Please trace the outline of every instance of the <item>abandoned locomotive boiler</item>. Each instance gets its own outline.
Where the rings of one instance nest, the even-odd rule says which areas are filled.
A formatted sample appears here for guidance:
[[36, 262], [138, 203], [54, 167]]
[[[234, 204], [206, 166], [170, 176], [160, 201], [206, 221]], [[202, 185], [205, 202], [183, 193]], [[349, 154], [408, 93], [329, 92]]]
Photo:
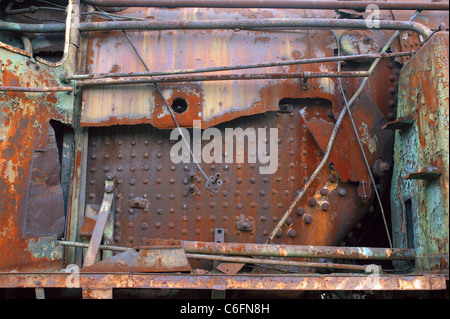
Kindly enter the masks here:
[[13, 288], [28, 288], [36, 298], [51, 297], [55, 290], [88, 298], [111, 298], [139, 292], [147, 296], [169, 296], [195, 292], [215, 297], [237, 297], [261, 291], [292, 297], [312, 296], [331, 298], [353, 295], [382, 297], [385, 291], [445, 294], [448, 282], [449, 174], [448, 1], [384, 1], [164, 0], [12, 0], [0, 2], [0, 295], [15, 294]]

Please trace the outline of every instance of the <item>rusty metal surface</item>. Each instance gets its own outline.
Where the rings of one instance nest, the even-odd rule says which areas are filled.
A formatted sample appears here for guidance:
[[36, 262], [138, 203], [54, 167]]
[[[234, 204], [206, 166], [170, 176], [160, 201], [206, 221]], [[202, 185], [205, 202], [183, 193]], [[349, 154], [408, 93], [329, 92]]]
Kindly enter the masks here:
[[[448, 13], [441, 11], [423, 11], [414, 23], [407, 23], [412, 13], [404, 8], [440, 9], [449, 3], [382, 2], [381, 20], [381, 30], [363, 30], [368, 13], [343, 9], [351, 2], [290, 2], [295, 6], [338, 6], [337, 10], [281, 10], [212, 8], [125, 8], [112, 16], [91, 6], [84, 6], [80, 23], [78, 0], [70, 0], [65, 23], [29, 23], [19, 13], [35, 9], [18, 4], [8, 6], [6, 21], [0, 21], [0, 30], [39, 32], [47, 32], [36, 49], [36, 34], [22, 40], [23, 50], [0, 42], [0, 267], [0, 287], [49, 287], [67, 287], [69, 279], [77, 278], [84, 297], [112, 298], [112, 288], [139, 288], [285, 290], [445, 290], [448, 277], [448, 224], [448, 149], [440, 143], [449, 135], [433, 128], [448, 128], [448, 78], [441, 72], [449, 67], [441, 52], [448, 51], [448, 33], [438, 31], [448, 28]], [[330, 134], [344, 105], [336, 79], [322, 75], [363, 74], [371, 62], [357, 56], [376, 54], [391, 36], [395, 27], [404, 30], [389, 50], [396, 55], [382, 58], [352, 112], [362, 144], [381, 193], [390, 183], [393, 133], [397, 141], [392, 196], [393, 224], [397, 248], [338, 247], [352, 242], [350, 234], [364, 223], [370, 224], [376, 217], [368, 173], [348, 118], [344, 120], [328, 162], [269, 246], [263, 244], [322, 159]], [[278, 170], [270, 176], [256, 173], [263, 165], [256, 163], [199, 163], [205, 172], [223, 182], [214, 193], [207, 190], [200, 170], [192, 163], [172, 163], [170, 134], [176, 123], [192, 132], [193, 120], [201, 120], [202, 130], [214, 126], [223, 136], [226, 128], [278, 128]], [[386, 263], [416, 259], [410, 274], [380, 275], [374, 286], [371, 276], [349, 273], [365, 269], [366, 260], [344, 265], [345, 274], [317, 275], [306, 269], [307, 276], [279, 274], [278, 270], [257, 269], [262, 275], [248, 273], [249, 258], [220, 256], [225, 250], [240, 255], [269, 254], [271, 264], [313, 265], [317, 258], [332, 258], [379, 259]], [[178, 251], [193, 264], [173, 269], [147, 249], [125, 257], [122, 249], [144, 246], [158, 238], [182, 240]], [[74, 133], [69, 162], [73, 162], [70, 190], [64, 199], [57, 173], [63, 165], [61, 150], [67, 147], [58, 135], [53, 138], [51, 119], [73, 126]], [[100, 216], [87, 210], [102, 204], [104, 180], [113, 174], [117, 181], [112, 212], [104, 228], [92, 235]], [[87, 253], [82, 238], [95, 239], [102, 252], [102, 261], [91, 266], [94, 273], [49, 272], [68, 264], [82, 265]], [[152, 78], [127, 77], [145, 69], [121, 29], [125, 29], [151, 73], [178, 71], [177, 83], [161, 83], [162, 98], [151, 84]], [[32, 55], [48, 48], [62, 48], [50, 39], [60, 39], [65, 31], [63, 59], [55, 63]], [[315, 28], [352, 28], [336, 32], [341, 51], [346, 57], [340, 70], [335, 61], [318, 61], [337, 54], [337, 41], [331, 30]], [[232, 72], [187, 76], [181, 70], [211, 69], [229, 65]], [[358, 77], [342, 77], [345, 96], [352, 96], [362, 81]], [[409, 161], [412, 142], [403, 140], [413, 129], [421, 158]], [[411, 220], [403, 212], [413, 207], [415, 245], [406, 229]], [[236, 66], [273, 63], [277, 66], [252, 72]], [[128, 78], [90, 79], [88, 74], [121, 74]], [[83, 87], [83, 81], [120, 84], [113, 87]], [[220, 259], [238, 262], [217, 267], [228, 274], [212, 274]], [[55, 239], [60, 236], [65, 225], [64, 239], [77, 245], [61, 246]], [[290, 64], [276, 63], [313, 58], [316, 63]], [[146, 272], [191, 271], [185, 274], [137, 274]], [[427, 106], [411, 113], [418, 98]], [[251, 5], [245, 1], [220, 3], [214, 5]], [[164, 106], [174, 104], [176, 122]], [[430, 270], [444, 271], [444, 276], [423, 275]], [[417, 195], [408, 205], [404, 194]], [[329, 265], [343, 265], [325, 260], [318, 267]], [[412, 50], [412, 58], [396, 53]], [[112, 21], [122, 14], [130, 21]], [[172, 257], [168, 246], [159, 251]], [[170, 77], [156, 77], [156, 81], [170, 81]], [[45, 197], [52, 198], [51, 203], [39, 201]], [[422, 43], [433, 29], [433, 37]], [[106, 275], [106, 271], [127, 273]], [[272, 6], [273, 1], [258, 4]], [[411, 116], [419, 125], [411, 125]], [[269, 146], [269, 135], [263, 137]]]
[[[62, 253], [52, 243], [50, 238], [41, 234], [60, 234], [65, 224], [57, 225], [59, 220], [64, 217], [64, 207], [57, 177], [59, 161], [53, 139], [48, 143], [48, 133], [51, 129], [50, 119], [69, 124], [72, 120], [72, 95], [65, 92], [2, 92], [0, 94], [0, 114], [2, 114], [2, 133], [0, 145], [0, 251], [0, 266], [1, 270], [48, 269], [60, 269], [62, 261]], [[67, 48], [63, 59], [58, 63], [45, 63], [41, 60], [33, 59], [28, 52], [0, 42], [0, 82], [3, 87], [61, 87], [59, 77], [61, 73], [69, 71], [73, 65], [74, 51]], [[46, 209], [49, 205], [45, 197], [53, 199], [51, 210]]]
[[[224, 182], [219, 193], [213, 195], [204, 188], [205, 181], [193, 163], [172, 163], [169, 151], [175, 141], [170, 141], [170, 131], [155, 129], [148, 125], [91, 128], [88, 150], [86, 204], [99, 204], [102, 192], [102, 180], [109, 174], [115, 174], [117, 182], [115, 209], [115, 245], [132, 247], [140, 244], [143, 238], [178, 238], [183, 240], [214, 241], [214, 228], [225, 228], [225, 242], [243, 242], [264, 243], [279, 219], [320, 160], [322, 152], [307, 129], [299, 112], [304, 107], [326, 116], [329, 105], [320, 101], [303, 101], [304, 105], [296, 105], [291, 113], [273, 112], [235, 120], [217, 128], [222, 131], [227, 127], [239, 127], [245, 130], [254, 127], [278, 127], [278, 148], [280, 156], [276, 174], [259, 175], [260, 163], [247, 163], [248, 151], [242, 154], [246, 160], [241, 164], [225, 163], [225, 152], [221, 154], [223, 163], [201, 164], [208, 174], [220, 173]], [[329, 167], [322, 172], [298, 208], [298, 212], [288, 222], [288, 227], [280, 232], [274, 243], [336, 245], [355, 223], [360, 219], [368, 204], [361, 201], [355, 185], [339, 182], [334, 172]], [[270, 135], [257, 137], [268, 140]], [[141, 205], [135, 205], [136, 199], [140, 199]], [[248, 227], [243, 227], [243, 222], [249, 223]]]
[[392, 203], [395, 246], [415, 248], [417, 254], [416, 261], [416, 268], [439, 271], [448, 271], [448, 263], [449, 245], [448, 238], [449, 216], [449, 191], [448, 187], [449, 161], [449, 148], [448, 144], [449, 134], [449, 85], [448, 72], [449, 68], [448, 53], [448, 32], [438, 32], [424, 45], [402, 70], [400, 79], [398, 116], [411, 118], [414, 122], [408, 127], [396, 132], [395, 157], [394, 174], [392, 188]]
[[[281, 1], [275, 0], [266, 0], [262, 1], [248, 0], [227, 0], [218, 2], [214, 0], [204, 0], [200, 1], [184, 0], [124, 0], [82, 0], [83, 3], [104, 7], [163, 7], [167, 8], [182, 7], [197, 7], [202, 8], [207, 7], [230, 8], [273, 8], [284, 9], [288, 8], [297, 9], [342, 9], [365, 10], [368, 4], [363, 1], [310, 1], [288, 0]], [[406, 2], [391, 2], [373, 1], [372, 3], [378, 5], [380, 9], [399, 10], [447, 10], [449, 6], [448, 2], [433, 3], [431, 2]]]

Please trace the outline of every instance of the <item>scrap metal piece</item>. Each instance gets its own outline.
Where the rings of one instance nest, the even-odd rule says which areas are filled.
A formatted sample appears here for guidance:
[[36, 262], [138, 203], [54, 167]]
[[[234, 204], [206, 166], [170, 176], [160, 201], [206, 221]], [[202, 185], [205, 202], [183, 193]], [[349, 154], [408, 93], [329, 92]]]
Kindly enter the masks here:
[[96, 257], [99, 250], [99, 247], [103, 237], [108, 218], [111, 208], [114, 197], [113, 191], [114, 187], [114, 179], [112, 176], [105, 181], [105, 192], [101, 206], [94, 229], [86, 256], [84, 262], [83, 267], [89, 266], [95, 263]]
[[141, 272], [145, 273], [180, 272], [190, 272], [191, 267], [187, 258], [181, 245], [176, 246], [153, 246], [141, 247], [137, 250], [131, 248], [119, 254], [90, 266], [82, 268], [81, 272]]

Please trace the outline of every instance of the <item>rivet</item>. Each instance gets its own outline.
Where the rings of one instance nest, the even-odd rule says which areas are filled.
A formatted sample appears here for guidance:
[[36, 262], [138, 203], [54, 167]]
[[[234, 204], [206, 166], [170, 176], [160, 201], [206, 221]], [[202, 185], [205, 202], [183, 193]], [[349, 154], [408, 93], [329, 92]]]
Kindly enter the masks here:
[[309, 205], [313, 207], [314, 206], [318, 203], [317, 202], [315, 198], [311, 198], [309, 201]]
[[130, 215], [133, 215], [135, 213], [134, 209], [130, 208], [128, 211]]
[[305, 222], [306, 224], [310, 224], [312, 221], [312, 217], [310, 215], [306, 215], [305, 218]]
[[345, 196], [347, 192], [346, 189], [342, 188], [340, 188], [338, 192], [340, 196]]
[[156, 213], [157, 215], [161, 215], [162, 214], [162, 210], [163, 209], [160, 208], [156, 209]]
[[141, 229], [146, 230], [148, 228], [148, 224], [146, 223], [142, 223], [141, 225]]
[[329, 191], [328, 189], [324, 187], [325, 188], [323, 188], [320, 190], [320, 194], [323, 196], [327, 196], [329, 192]]
[[162, 195], [161, 194], [157, 194], [156, 196], [156, 200], [157, 198], [158, 200], [162, 198]]
[[336, 175], [332, 174], [330, 174], [329, 177], [329, 181], [332, 182], [336, 182], [337, 180], [337, 179]]
[[97, 156], [94, 154], [91, 156], [91, 159], [96, 159]]
[[330, 206], [328, 202], [325, 201], [320, 204], [322, 210], [327, 211], [329, 210]]
[[297, 210], [297, 214], [301, 216], [302, 215], [306, 212], [305, 211], [303, 208], [298, 208]]
[[252, 208], [254, 208], [258, 205], [254, 202], [252, 202], [251, 205]]
[[291, 225], [293, 223], [292, 218], [288, 217], [285, 222], [287, 225]]
[[265, 216], [261, 216], [260, 219], [260, 220], [264, 222], [265, 220], [266, 222], [266, 217]]
[[276, 237], [281, 237], [282, 235], [282, 230], [278, 230], [276, 234]]
[[157, 228], [160, 228], [161, 227], [161, 223], [159, 222], [157, 222], [156, 225]]
[[293, 229], [291, 229], [288, 231], [288, 235], [293, 238], [294, 237], [296, 236], [296, 231]]

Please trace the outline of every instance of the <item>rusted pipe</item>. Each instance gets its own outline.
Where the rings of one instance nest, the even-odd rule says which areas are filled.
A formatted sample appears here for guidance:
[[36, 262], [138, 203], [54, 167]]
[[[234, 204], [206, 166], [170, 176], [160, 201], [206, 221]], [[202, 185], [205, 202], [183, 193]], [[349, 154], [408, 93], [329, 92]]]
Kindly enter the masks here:
[[80, 87], [104, 86], [117, 85], [135, 84], [156, 83], [164, 83], [187, 82], [214, 81], [245, 80], [255, 80], [264, 79], [268, 80], [275, 79], [300, 78], [306, 79], [309, 78], [325, 78], [348, 77], [367, 77], [368, 73], [365, 71], [348, 71], [344, 72], [306, 72], [284, 73], [271, 73], [249, 74], [225, 74], [203, 75], [164, 76], [158, 77], [144, 77], [115, 79], [95, 79], [81, 80], [77, 81], [77, 86]]
[[282, 61], [261, 63], [245, 64], [225, 66], [210, 67], [204, 68], [161, 71], [147, 72], [105, 73], [83, 74], [62, 76], [62, 80], [66, 83], [71, 80], [93, 79], [106, 78], [131, 77], [154, 76], [200, 73], [215, 72], [246, 69], [261, 68], [308, 64], [355, 60], [365, 59], [390, 58], [400, 56], [411, 56], [414, 52], [410, 51], [408, 52], [382, 53], [363, 54], [348, 56], [338, 56], [318, 58], [305, 59]]
[[[89, 22], [79, 23], [79, 31], [85, 32], [90, 31], [136, 30], [188, 30], [211, 29], [244, 29], [267, 28], [320, 28], [343, 29], [367, 29], [371, 27], [367, 25], [366, 20], [350, 19], [267, 19], [259, 20], [251, 19], [229, 20], [205, 20], [183, 21], [156, 21], [152, 20], [144, 21], [119, 21], [97, 22]], [[65, 31], [65, 24], [29, 24], [15, 23], [0, 21], [0, 31], [39, 33], [56, 33]], [[429, 28], [419, 23], [414, 22], [392, 21], [381, 20], [376, 30], [408, 30], [416, 32], [427, 38], [432, 32]]]
[[73, 87], [44, 87], [36, 88], [26, 87], [6, 86], [0, 86], [0, 92], [26, 92], [30, 93], [51, 92], [69, 92], [73, 91]]
[[376, 4], [379, 9], [394, 10], [449, 10], [449, 2], [379, 2], [373, 1], [369, 2], [363, 1], [315, 1], [293, 0], [223, 0], [219, 1], [215, 0], [82, 0], [83, 3], [104, 7], [159, 7], [172, 8], [176, 7], [217, 8], [267, 8], [290, 9], [330, 9], [328, 10], [342, 9], [365, 10], [369, 4]]
[[[259, 244], [233, 243], [218, 243], [210, 242], [182, 241], [181, 243], [186, 253], [197, 254], [222, 255], [249, 256], [284, 257], [307, 258], [326, 258], [349, 259], [374, 260], [414, 260], [414, 249], [400, 249], [378, 248], [356, 247], [323, 246], [289, 245]], [[58, 244], [65, 246], [71, 246], [87, 248], [89, 244], [85, 243], [65, 241], [57, 241]], [[124, 247], [100, 245], [100, 249], [104, 250], [123, 251], [130, 248]]]
[[336, 269], [340, 269], [362, 271], [366, 271], [368, 266], [369, 265], [360, 265], [346, 264], [330, 263], [326, 262], [322, 263], [318, 262], [312, 262], [290, 261], [284, 260], [264, 259], [260, 259], [240, 257], [231, 257], [214, 255], [192, 254], [187, 253], [186, 256], [188, 258], [209, 260], [227, 262], [236, 263], [240, 263], [270, 265], [280, 266], [301, 267], [323, 268]]
[[[243, 29], [266, 28], [321, 28], [344, 29], [367, 29], [372, 27], [367, 24], [365, 20], [357, 19], [315, 19], [293, 18], [291, 19], [264, 19], [260, 20], [254, 19], [224, 20], [197, 20], [175, 21], [157, 21], [153, 20], [139, 21], [119, 21], [97, 22], [90, 22], [80, 23], [79, 28], [80, 31], [101, 31], [124, 30], [189, 30], [210, 29]], [[426, 37], [428, 37], [432, 32], [429, 28], [419, 23], [415, 22], [394, 21], [380, 20], [377, 29], [396, 30], [408, 30], [416, 32]]]
[[379, 260], [414, 260], [414, 250], [410, 249], [398, 249], [378, 248], [356, 247], [322, 246], [290, 245], [258, 244], [226, 243], [200, 242], [191, 241], [183, 241], [182, 244], [187, 253], [219, 254], [224, 255], [256, 256], [279, 257], [316, 258], [358, 259]]

